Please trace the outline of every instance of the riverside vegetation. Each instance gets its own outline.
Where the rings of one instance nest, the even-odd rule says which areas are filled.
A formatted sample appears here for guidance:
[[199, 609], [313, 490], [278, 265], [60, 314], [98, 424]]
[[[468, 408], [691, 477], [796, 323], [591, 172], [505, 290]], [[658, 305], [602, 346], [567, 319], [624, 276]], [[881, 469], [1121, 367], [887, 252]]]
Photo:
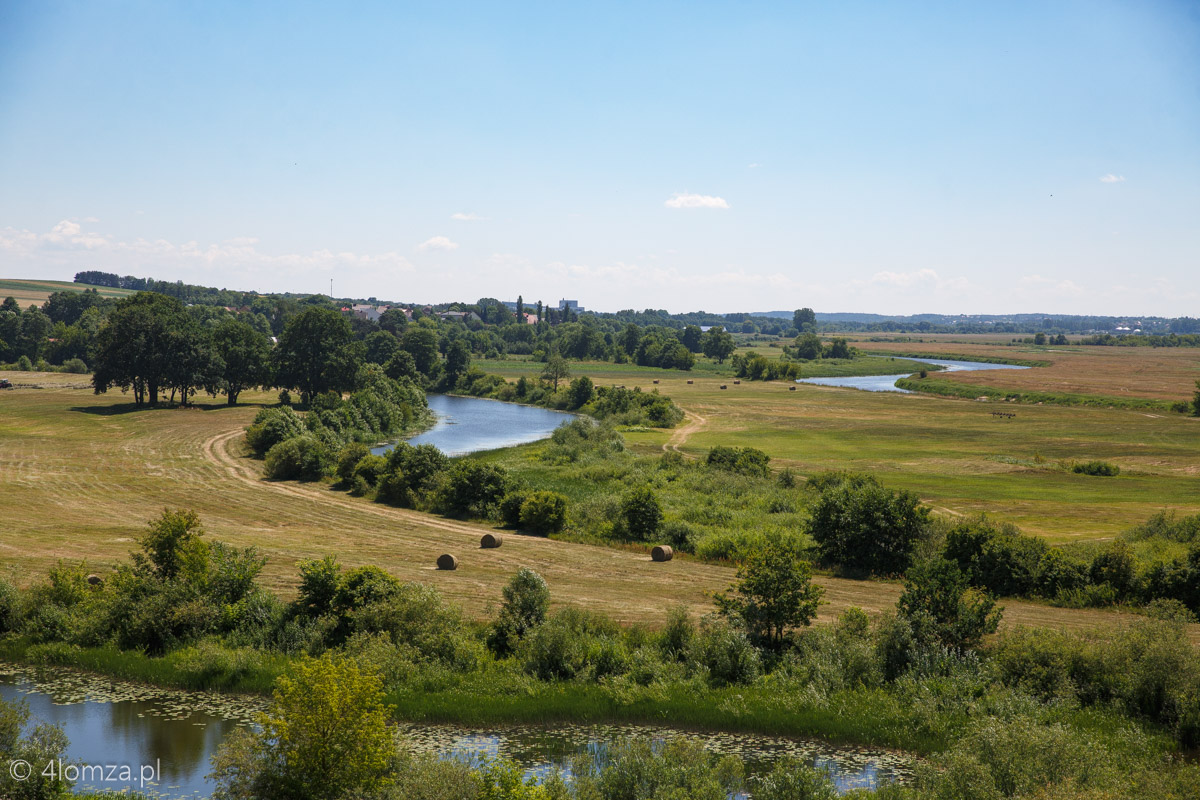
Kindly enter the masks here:
[[[332, 557], [302, 563], [299, 595], [286, 603], [256, 584], [264, 560], [254, 551], [209, 541], [194, 513], [168, 510], [149, 525], [137, 552], [99, 583], [89, 581], [86, 564], [63, 564], [27, 590], [0, 583], [0, 657], [101, 669], [125, 677], [195, 687], [263, 690], [273, 685], [275, 698], [259, 732], [231, 738], [214, 763], [221, 798], [609, 798], [722, 797], [742, 784], [738, 762], [709, 756], [685, 741], [621, 743], [601, 761], [578, 760], [574, 780], [532, 785], [509, 763], [472, 766], [407, 755], [394, 747], [388, 717], [479, 724], [507, 721], [621, 720], [823, 737], [902, 748], [928, 755], [913, 786], [882, 786], [878, 797], [995, 798], [1192, 797], [1200, 771], [1176, 753], [1200, 741], [1200, 661], [1170, 608], [1101, 640], [1020, 629], [992, 636], [1001, 610], [949, 560], [927, 559], [910, 568], [897, 610], [873, 623], [859, 610], [846, 611], [834, 626], [809, 627], [821, 594], [787, 542], [771, 538], [746, 559], [729, 591], [718, 597], [714, 613], [697, 623], [678, 611], [664, 610], [664, 629], [621, 628], [602, 616], [572, 608], [551, 611], [552, 588], [530, 570], [514, 574], [490, 623], [472, 624], [428, 585], [400, 582], [373, 566], [344, 571]], [[827, 777], [787, 763], [748, 786], [756, 798], [832, 797]], [[19, 709], [4, 708], [0, 750], [9, 758], [62, 751], [61, 735], [46, 729], [22, 736]], [[13, 797], [58, 797], [65, 787], [10, 784], [0, 784]]]

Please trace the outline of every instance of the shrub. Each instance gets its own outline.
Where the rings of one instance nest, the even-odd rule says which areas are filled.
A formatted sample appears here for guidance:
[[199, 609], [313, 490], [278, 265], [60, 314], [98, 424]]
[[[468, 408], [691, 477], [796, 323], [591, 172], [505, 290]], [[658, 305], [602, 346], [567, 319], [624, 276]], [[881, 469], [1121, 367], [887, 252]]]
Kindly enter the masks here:
[[693, 622], [686, 606], [676, 605], [669, 610], [666, 624], [660, 636], [660, 648], [665, 658], [677, 661], [681, 661], [686, 659], [696, 633], [696, 627]]
[[1135, 587], [1136, 570], [1134, 553], [1128, 543], [1118, 539], [1094, 556], [1088, 573], [1092, 583], [1098, 585], [1109, 584], [1119, 597], [1125, 597], [1132, 593]]
[[438, 504], [441, 510], [452, 513], [465, 514], [472, 513], [478, 516], [486, 516], [503, 499], [511, 481], [504, 467], [472, 460], [462, 460], [450, 466], [438, 497]]
[[550, 593], [546, 582], [538, 573], [526, 568], [521, 568], [502, 590], [503, 602], [499, 614], [488, 635], [487, 642], [489, 648], [499, 656], [505, 656], [513, 652], [520, 640], [545, 621], [549, 607]]
[[27, 372], [33, 370], [33, 364], [27, 355], [21, 355], [17, 362], [17, 370]]
[[287, 480], [296, 479], [312, 481], [322, 479], [331, 467], [331, 459], [324, 445], [313, 436], [297, 436], [274, 445], [266, 454], [265, 466], [266, 476], [274, 480]]
[[695, 553], [697, 541], [702, 537], [695, 527], [681, 520], [672, 520], [667, 522], [662, 526], [660, 538], [681, 552], [690, 553]]
[[350, 629], [355, 633], [384, 633], [396, 645], [414, 653], [416, 660], [440, 662], [464, 671], [474, 667], [474, 655], [463, 639], [463, 624], [458, 609], [446, 604], [436, 588], [413, 582], [397, 585], [385, 592], [378, 599], [359, 601], [350, 612]]
[[351, 442], [343, 447], [339, 452], [337, 458], [336, 474], [344, 483], [348, 484], [352, 482], [358, 463], [364, 458], [371, 455], [369, 446], [360, 442]]
[[898, 602], [900, 613], [910, 622], [917, 640], [924, 642], [936, 641], [948, 647], [963, 650], [978, 645], [983, 636], [997, 630], [1002, 611], [990, 597], [969, 586], [967, 579], [954, 562], [939, 559], [912, 567], [906, 578], [904, 591]]
[[824, 770], [814, 768], [792, 757], [777, 760], [769, 773], [751, 779], [749, 787], [755, 800], [837, 800], [839, 793], [828, 772]]
[[650, 737], [637, 737], [615, 743], [606, 748], [601, 759], [589, 753], [576, 757], [571, 763], [572, 797], [602, 800], [629, 800], [645, 798], [691, 800], [724, 800], [735, 795], [741, 786], [742, 764], [736, 757], [714, 755], [705, 750], [703, 744], [680, 737], [657, 743]]
[[921, 504], [918, 497], [910, 492], [887, 490], [872, 478], [847, 478], [839, 481], [826, 483], [811, 507], [808, 531], [818, 545], [821, 557], [825, 562], [877, 574], [898, 574], [907, 569], [914, 549], [925, 528], [930, 510]]
[[1022, 535], [1016, 527], [1008, 524], [995, 526], [984, 516], [977, 519], [957, 525], [947, 533], [943, 553], [945, 558], [956, 563], [972, 585], [998, 595], [1016, 595], [1034, 593], [1038, 588], [1042, 560], [1049, 548], [1042, 539]]
[[627, 494], [621, 504], [621, 518], [628, 536], [641, 541], [649, 541], [655, 539], [661, 525], [663, 516], [657, 496], [649, 487], [639, 487]]
[[511, 528], [519, 528], [520, 522], [521, 508], [528, 496], [525, 491], [515, 490], [506, 494], [500, 503], [499, 509], [500, 517], [504, 525]]
[[1089, 462], [1076, 463], [1072, 465], [1072, 472], [1078, 474], [1082, 474], [1094, 476], [1117, 476], [1120, 472], [1120, 468], [1112, 463], [1098, 460], [1088, 461]]
[[256, 454], [261, 457], [277, 444], [288, 439], [303, 435], [308, 431], [303, 421], [288, 405], [275, 409], [263, 409], [258, 412], [253, 423], [246, 430], [246, 442]]
[[705, 461], [706, 465], [714, 468], [755, 477], [767, 477], [769, 473], [769, 456], [761, 450], [747, 447], [741, 448], [718, 446], [711, 449], [707, 455]]
[[366, 487], [371, 488], [377, 485], [382, 475], [387, 471], [387, 460], [382, 456], [372, 454], [364, 457], [355, 464], [352, 481], [356, 482], [361, 481]]
[[824, 590], [812, 583], [810, 564], [798, 559], [794, 549], [776, 538], [771, 538], [763, 545], [752, 550], [737, 572], [738, 582], [730, 587], [727, 593], [719, 593], [713, 598], [720, 613], [738, 620], [746, 629], [755, 643], [779, 650], [783, 645], [785, 635], [795, 628], [807, 626], [816, 615]]
[[708, 620], [703, 624], [691, 643], [688, 654], [688, 661], [705, 672], [710, 683], [716, 686], [752, 683], [761, 673], [761, 661], [759, 651], [752, 645], [745, 632], [726, 623]]
[[84, 374], [88, 372], [88, 366], [81, 358], [70, 358], [63, 362], [62, 367], [64, 372], [76, 374]]
[[623, 661], [619, 629], [608, 619], [574, 608], [564, 608], [537, 627], [521, 641], [518, 651], [525, 671], [541, 680], [568, 680], [584, 676], [598, 665], [609, 675]]
[[546, 491], [538, 491], [530, 493], [520, 506], [519, 521], [521, 528], [537, 535], [545, 535], [561, 531], [566, 521], [566, 498], [558, 493]]

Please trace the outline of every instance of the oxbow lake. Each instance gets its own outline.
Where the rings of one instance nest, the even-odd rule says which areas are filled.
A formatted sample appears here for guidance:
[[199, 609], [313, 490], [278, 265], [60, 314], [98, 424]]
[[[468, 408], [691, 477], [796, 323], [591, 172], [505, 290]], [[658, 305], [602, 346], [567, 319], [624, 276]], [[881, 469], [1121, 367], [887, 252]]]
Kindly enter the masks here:
[[[135, 777], [143, 764], [158, 768], [161, 779], [154, 785], [107, 782], [78, 783], [76, 789], [144, 791], [150, 796], [174, 799], [208, 797], [214, 786], [206, 778], [211, 769], [210, 759], [222, 740], [238, 727], [250, 726], [265, 702], [262, 698], [160, 689], [57, 668], [36, 668], [0, 664], [0, 697], [7, 701], [25, 700], [35, 721], [61, 724], [70, 742], [68, 760], [85, 765], [128, 765]], [[409, 749], [470, 761], [502, 756], [518, 763], [531, 775], [541, 776], [564, 766], [571, 757], [584, 752], [601, 758], [610, 741], [639, 735], [659, 740], [681, 734], [698, 739], [712, 752], [738, 755], [746, 761], [750, 775], [767, 771], [776, 759], [788, 755], [829, 770], [842, 792], [911, 777], [915, 759], [905, 754], [885, 750], [830, 745], [822, 741], [723, 733], [687, 733], [666, 728], [623, 725], [520, 727], [486, 730], [451, 726], [400, 724], [400, 739]]]
[[[436, 415], [437, 421], [433, 427], [407, 440], [411, 445], [432, 444], [448, 456], [454, 456], [518, 445], [547, 438], [562, 424], [571, 421], [576, 415], [565, 412], [489, 399], [432, 394], [427, 396], [429, 408]], [[389, 444], [371, 449], [374, 454], [384, 454], [395, 445]]]
[[[810, 378], [797, 380], [798, 383], [853, 388], [869, 391], [880, 392], [913, 393], [909, 390], [895, 386], [897, 380], [907, 377], [914, 373], [906, 372], [901, 374], [846, 377]], [[908, 360], [943, 366], [947, 372], [982, 370], [1021, 370], [1029, 368], [1020, 365], [927, 358], [912, 358], [904, 357]]]

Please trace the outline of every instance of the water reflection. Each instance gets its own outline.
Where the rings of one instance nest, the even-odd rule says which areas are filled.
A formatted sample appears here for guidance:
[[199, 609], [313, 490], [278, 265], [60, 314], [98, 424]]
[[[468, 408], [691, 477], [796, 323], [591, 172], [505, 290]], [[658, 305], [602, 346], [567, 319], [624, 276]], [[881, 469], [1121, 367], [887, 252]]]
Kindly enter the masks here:
[[[427, 396], [429, 407], [438, 419], [432, 428], [407, 440], [411, 445], [432, 444], [448, 456], [457, 456], [487, 450], [508, 447], [548, 438], [558, 426], [575, 418], [575, 414], [487, 399], [433, 394]], [[394, 445], [388, 444], [371, 449], [374, 454], [384, 454]]]

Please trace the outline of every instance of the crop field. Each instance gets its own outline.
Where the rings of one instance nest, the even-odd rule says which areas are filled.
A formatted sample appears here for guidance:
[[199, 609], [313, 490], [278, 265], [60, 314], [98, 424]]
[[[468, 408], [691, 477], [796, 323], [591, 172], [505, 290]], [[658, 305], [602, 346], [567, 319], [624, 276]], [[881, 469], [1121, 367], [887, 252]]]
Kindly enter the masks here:
[[[86, 560], [98, 569], [123, 559], [135, 546], [146, 521], [168, 506], [195, 508], [211, 536], [240, 546], [257, 545], [271, 558], [265, 574], [266, 584], [287, 591], [294, 585], [296, 561], [333, 552], [347, 565], [377, 564], [403, 579], [432, 583], [474, 616], [484, 616], [498, 601], [500, 587], [519, 566], [530, 566], [546, 576], [557, 603], [572, 603], [603, 611], [626, 623], [660, 624], [667, 606], [682, 602], [699, 615], [711, 610], [711, 592], [724, 589], [735, 576], [731, 568], [680, 558], [666, 564], [653, 564], [645, 553], [506, 534], [502, 549], [481, 551], [477, 542], [488, 527], [370, 503], [319, 484], [273, 483], [261, 479], [261, 463], [247, 458], [241, 450], [241, 432], [258, 409], [253, 404], [230, 408], [218, 401], [200, 401], [195, 408], [134, 410], [119, 393], [96, 396], [78, 375], [24, 373], [26, 382], [39, 386], [0, 393], [0, 563], [25, 584], [60, 559]], [[694, 426], [672, 432], [630, 433], [642, 449], [661, 448], [672, 436], [684, 451], [701, 452], [707, 441], [760, 427], [754, 419], [783, 394], [803, 421], [804, 411], [821, 405], [826, 392], [811, 386], [792, 394], [778, 383], [746, 387], [741, 402], [722, 398], [716, 379], [698, 379], [691, 396], [682, 390], [685, 378], [675, 372], [670, 389], [692, 413]], [[1081, 629], [1110, 629], [1120, 617], [1115, 612], [1070, 610], [1006, 600], [1006, 623]], [[820, 578], [830, 603], [821, 610], [826, 620], [852, 604], [876, 613], [893, 605], [900, 591], [897, 584]], [[444, 551], [458, 555], [461, 567], [455, 572], [436, 572], [432, 562]], [[761, 431], [745, 441], [761, 444], [771, 436]], [[267, 401], [267, 395], [247, 395], [249, 402]], [[954, 401], [920, 399], [957, 407]]]
[[52, 293], [60, 291], [82, 291], [95, 288], [102, 297], [123, 297], [133, 293], [129, 290], [61, 281], [0, 279], [0, 299], [11, 296], [25, 309], [31, 304], [39, 306], [47, 300]]

